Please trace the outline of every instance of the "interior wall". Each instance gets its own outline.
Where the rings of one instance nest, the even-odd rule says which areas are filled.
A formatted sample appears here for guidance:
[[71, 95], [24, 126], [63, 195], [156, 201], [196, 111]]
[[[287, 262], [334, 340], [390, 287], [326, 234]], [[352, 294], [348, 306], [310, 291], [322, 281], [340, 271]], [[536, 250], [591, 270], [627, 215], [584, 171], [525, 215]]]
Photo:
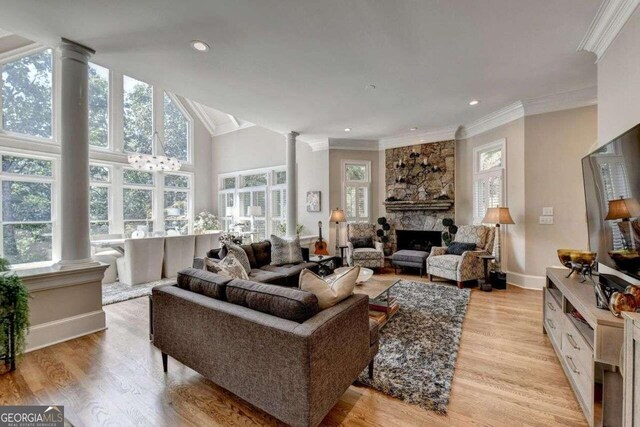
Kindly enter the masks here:
[[[533, 276], [545, 276], [546, 266], [559, 265], [556, 250], [560, 248], [588, 249], [588, 237], [585, 200], [583, 186], [581, 158], [588, 154], [597, 139], [597, 106], [586, 107], [530, 116], [525, 117], [525, 158], [526, 236], [527, 240], [526, 255], [526, 273]], [[539, 219], [543, 207], [554, 207], [554, 225], [539, 225]]]
[[[259, 126], [254, 126], [218, 136], [213, 138], [212, 153], [208, 158], [212, 159], [211, 164], [211, 172], [210, 189], [212, 196], [213, 212], [217, 213], [218, 195], [218, 189], [217, 178], [219, 174], [247, 170], [281, 166], [285, 165], [286, 159], [286, 141], [284, 135]], [[296, 158], [298, 205], [298, 223], [305, 226], [304, 234], [318, 234], [317, 222], [321, 220], [326, 223], [330, 213], [329, 192], [329, 157], [328, 150], [313, 152], [306, 142], [298, 141]], [[321, 191], [321, 213], [310, 213], [306, 211], [306, 195], [307, 191]]]
[[[515, 224], [503, 227], [502, 240], [503, 269], [512, 274], [520, 276], [524, 275], [526, 270], [525, 246], [525, 177], [524, 168], [525, 158], [524, 135], [524, 117], [472, 137], [456, 141], [456, 224], [473, 224], [473, 197], [472, 193], [473, 185], [473, 149], [502, 139], [506, 140], [506, 201], [505, 205], [510, 208], [510, 212]], [[523, 280], [519, 278], [509, 278], [511, 284]]]

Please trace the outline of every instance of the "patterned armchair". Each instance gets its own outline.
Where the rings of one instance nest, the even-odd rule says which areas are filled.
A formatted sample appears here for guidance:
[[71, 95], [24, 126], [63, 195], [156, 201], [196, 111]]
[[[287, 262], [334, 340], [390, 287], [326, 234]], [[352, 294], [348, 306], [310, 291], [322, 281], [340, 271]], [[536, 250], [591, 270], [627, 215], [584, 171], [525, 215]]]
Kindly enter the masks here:
[[434, 276], [456, 281], [459, 288], [463, 288], [466, 281], [475, 280], [484, 277], [483, 262], [477, 255], [491, 254], [493, 251], [495, 234], [495, 228], [481, 225], [464, 225], [460, 226], [454, 240], [455, 242], [470, 243], [476, 243], [476, 250], [464, 252], [462, 255], [456, 255], [446, 254], [446, 247], [432, 247], [430, 255], [427, 259], [426, 264], [430, 280]]
[[[360, 223], [351, 223], [347, 225], [347, 258], [349, 266], [357, 265], [361, 267], [376, 268], [380, 268], [384, 267], [384, 259], [383, 244], [377, 240], [376, 230], [376, 226], [372, 224]], [[360, 237], [371, 237], [374, 244], [375, 248], [354, 248], [350, 238], [358, 238]]]

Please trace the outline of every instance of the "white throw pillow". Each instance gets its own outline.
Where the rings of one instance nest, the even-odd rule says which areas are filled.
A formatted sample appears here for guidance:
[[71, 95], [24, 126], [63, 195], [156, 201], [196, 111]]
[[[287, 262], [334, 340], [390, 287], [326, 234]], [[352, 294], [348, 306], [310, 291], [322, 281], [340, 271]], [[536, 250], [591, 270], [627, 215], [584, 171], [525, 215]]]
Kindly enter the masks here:
[[249, 280], [249, 277], [241, 263], [233, 254], [229, 253], [221, 262], [213, 262], [207, 258], [205, 258], [205, 268], [211, 272], [213, 272], [225, 276], [238, 279]]
[[348, 297], [353, 294], [355, 286], [360, 270], [360, 266], [355, 266], [333, 280], [329, 283], [308, 269], [305, 269], [301, 272], [299, 282], [299, 288], [312, 293], [317, 297], [320, 309], [324, 310], [337, 304]]

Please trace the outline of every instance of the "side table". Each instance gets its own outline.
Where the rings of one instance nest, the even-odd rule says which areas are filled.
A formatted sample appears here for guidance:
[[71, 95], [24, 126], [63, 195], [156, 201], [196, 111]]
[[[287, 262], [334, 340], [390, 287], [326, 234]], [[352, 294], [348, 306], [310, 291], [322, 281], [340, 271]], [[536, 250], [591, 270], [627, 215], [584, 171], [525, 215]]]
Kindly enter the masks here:
[[318, 264], [319, 268], [318, 270], [319, 276], [323, 277], [328, 275], [332, 273], [335, 267], [335, 263], [340, 259], [335, 256], [311, 256], [308, 261]]
[[346, 254], [345, 254], [348, 247], [348, 246], [344, 245], [346, 246], [341, 246], [339, 247], [340, 251], [339, 267], [345, 266], [349, 263], [346, 262]]
[[484, 272], [484, 282], [479, 286], [482, 291], [488, 292], [492, 291], [492, 286], [490, 281], [488, 263], [496, 258], [492, 255], [479, 255], [478, 257], [483, 260]]

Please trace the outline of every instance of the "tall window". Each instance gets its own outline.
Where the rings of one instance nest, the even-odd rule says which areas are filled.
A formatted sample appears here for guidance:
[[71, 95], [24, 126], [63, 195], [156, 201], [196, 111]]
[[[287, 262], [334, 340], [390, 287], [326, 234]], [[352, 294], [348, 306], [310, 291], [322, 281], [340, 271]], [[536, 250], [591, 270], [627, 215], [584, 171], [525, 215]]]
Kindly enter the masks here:
[[125, 235], [129, 237], [131, 233], [141, 227], [149, 232], [153, 231], [154, 215], [154, 192], [155, 194], [154, 179], [155, 175], [150, 172], [128, 169], [123, 169], [123, 214]]
[[370, 222], [370, 196], [371, 176], [370, 172], [372, 164], [368, 161], [345, 161], [343, 164], [343, 203], [345, 207], [345, 215], [348, 222]]
[[109, 234], [110, 230], [110, 207], [111, 167], [103, 165], [90, 165], [90, 231], [92, 235]]
[[151, 154], [153, 149], [153, 90], [151, 85], [137, 80], [127, 76], [123, 76], [124, 102], [124, 151]]
[[89, 141], [92, 146], [107, 148], [109, 145], [109, 70], [95, 64], [89, 63], [89, 80], [88, 84], [89, 100]]
[[190, 196], [191, 180], [189, 176], [178, 174], [166, 174], [164, 177], [164, 207], [165, 231], [174, 230], [180, 234], [188, 234], [190, 221]]
[[172, 96], [165, 92], [164, 95], [164, 138], [166, 155], [174, 157], [186, 162], [189, 160], [189, 142], [191, 138], [191, 125], [190, 120], [175, 101]]
[[37, 137], [46, 138], [52, 138], [52, 51], [48, 49], [1, 65], [2, 84], [1, 103], [2, 127], [5, 131]]
[[[255, 238], [259, 240], [268, 238], [270, 234], [282, 235], [285, 228], [286, 200], [286, 172], [278, 169], [266, 169], [262, 170], [220, 175], [219, 182], [218, 212], [225, 230], [230, 230], [235, 225], [247, 232], [255, 232]], [[250, 215], [249, 207], [256, 206], [260, 207], [261, 215]]]
[[474, 151], [474, 167], [473, 190], [473, 220], [475, 224], [479, 224], [484, 217], [487, 209], [493, 207], [498, 207], [504, 204], [504, 188], [506, 163], [505, 146], [505, 139], [478, 147]]
[[52, 260], [52, 225], [53, 199], [52, 188], [54, 177], [53, 160], [5, 154], [1, 154], [2, 166], [0, 177], [2, 188], [2, 197], [0, 201], [2, 205], [2, 256], [8, 259], [11, 264], [18, 264]]

